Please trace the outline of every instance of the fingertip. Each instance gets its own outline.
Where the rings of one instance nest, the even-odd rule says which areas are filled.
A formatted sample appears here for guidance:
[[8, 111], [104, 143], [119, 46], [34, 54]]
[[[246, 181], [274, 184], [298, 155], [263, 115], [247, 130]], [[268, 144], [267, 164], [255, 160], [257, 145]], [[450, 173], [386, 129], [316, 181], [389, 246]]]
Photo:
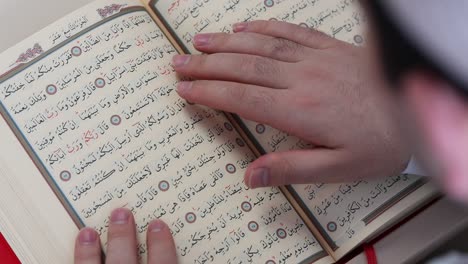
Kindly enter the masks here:
[[96, 241], [97, 243], [99, 237], [98, 232], [93, 229], [88, 227], [84, 227], [86, 228], [81, 229], [78, 235], [77, 239], [77, 243], [80, 245], [84, 245], [84, 246], [96, 244]]
[[252, 189], [264, 187], [274, 186], [276, 185], [275, 181], [272, 177], [271, 168], [271, 162], [272, 154], [268, 154], [260, 157], [252, 163], [248, 167], [244, 176], [244, 181], [247, 187]]
[[213, 34], [211, 33], [205, 33], [201, 34], [196, 34], [193, 40], [194, 47], [205, 47], [209, 45], [210, 44], [213, 37]]
[[173, 240], [171, 232], [169, 228], [165, 222], [159, 219], [156, 219], [151, 222], [148, 227], [147, 234], [147, 241], [149, 245], [162, 244], [169, 244], [173, 243]]
[[177, 55], [173, 56], [172, 61], [172, 65], [174, 68], [176, 70], [183, 67], [184, 66], [188, 64], [191, 58], [191, 56], [190, 55], [186, 55], [182, 54], [183, 55]]
[[186, 98], [190, 92], [193, 86], [193, 82], [189, 81], [183, 81], [178, 83], [176, 92], [177, 92], [181, 97]]
[[159, 235], [166, 231], [168, 228], [166, 224], [161, 220], [160, 219], [156, 219], [151, 222], [148, 227], [148, 232], [153, 233], [157, 235]]
[[111, 224], [122, 225], [128, 224], [129, 222], [133, 220], [133, 215], [129, 209], [125, 208], [118, 208], [114, 210], [113, 210], [111, 214], [110, 219]]
[[246, 31], [248, 27], [248, 22], [241, 22], [233, 24], [232, 28], [234, 33]]
[[97, 264], [101, 263], [101, 248], [99, 240], [99, 236], [97, 232], [91, 228], [88, 227], [81, 229], [76, 239], [74, 254], [74, 264]]
[[113, 210], [111, 214], [107, 237], [107, 250], [106, 259], [107, 263], [125, 263], [132, 264], [137, 263], [138, 256], [137, 253], [137, 242], [135, 221], [132, 212], [126, 208], [118, 208]]
[[250, 169], [248, 173], [246, 173], [245, 178], [245, 182], [248, 187], [252, 189], [264, 187], [267, 187], [271, 185], [271, 178], [270, 171], [268, 168], [260, 167], [256, 167], [258, 168], [254, 168]]
[[148, 263], [177, 263], [177, 255], [173, 238], [169, 228], [166, 223], [159, 219], [153, 221], [149, 224], [147, 234], [148, 256]]

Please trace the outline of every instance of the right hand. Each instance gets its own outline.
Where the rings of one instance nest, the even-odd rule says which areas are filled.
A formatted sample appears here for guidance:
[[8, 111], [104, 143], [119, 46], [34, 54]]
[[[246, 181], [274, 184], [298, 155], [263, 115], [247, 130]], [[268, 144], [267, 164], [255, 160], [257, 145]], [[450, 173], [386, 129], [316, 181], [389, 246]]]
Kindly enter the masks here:
[[392, 97], [386, 93], [383, 83], [374, 74], [372, 67], [365, 59], [365, 50], [327, 36], [322, 33], [284, 22], [264, 21], [255, 21], [235, 25], [233, 34], [218, 33], [197, 35], [194, 40], [194, 47], [209, 55], [175, 55], [173, 62], [175, 70], [180, 74], [197, 79], [192, 82], [181, 82], [178, 88], [179, 95], [189, 101], [240, 115], [241, 117], [269, 125], [299, 137], [319, 147], [312, 149], [267, 154], [252, 163], [246, 172], [245, 181], [250, 188], [291, 184], [346, 181], [362, 178], [399, 174], [407, 165], [410, 154], [403, 141], [395, 117], [396, 108]]

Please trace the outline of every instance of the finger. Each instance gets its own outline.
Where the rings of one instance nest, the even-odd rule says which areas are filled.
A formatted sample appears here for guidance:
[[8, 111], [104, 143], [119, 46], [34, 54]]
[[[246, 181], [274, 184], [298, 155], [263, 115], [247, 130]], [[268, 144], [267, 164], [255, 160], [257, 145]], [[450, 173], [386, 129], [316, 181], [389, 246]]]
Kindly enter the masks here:
[[147, 238], [148, 256], [148, 263], [153, 264], [173, 264], [177, 263], [177, 256], [174, 241], [170, 231], [167, 225], [161, 220], [156, 220], [151, 222], [148, 228]]
[[[460, 97], [450, 85], [430, 75], [422, 73], [413, 73], [407, 77], [403, 83], [405, 92], [404, 96], [410, 109], [417, 119], [418, 125], [422, 130], [425, 142], [419, 142], [421, 146], [427, 147], [419, 150], [426, 160], [426, 165], [434, 175], [442, 175], [445, 187], [448, 193], [451, 197], [460, 201], [468, 201], [468, 166], [465, 153], [468, 146], [468, 135], [466, 132], [468, 129], [468, 108], [462, 97]], [[428, 152], [427, 146], [432, 147]]]
[[206, 55], [178, 55], [174, 56], [173, 61], [174, 69], [179, 73], [197, 79], [218, 80], [238, 82], [274, 88], [287, 88], [288, 84], [285, 81], [289, 78], [284, 78], [287, 74], [284, 66], [286, 62], [281, 62], [273, 59], [259, 56], [241, 54], [221, 53]]
[[355, 177], [360, 175], [358, 169], [350, 175], [350, 167], [347, 162], [348, 158], [342, 151], [320, 148], [311, 150], [300, 150], [267, 154], [259, 158], [250, 165], [245, 174], [245, 182], [250, 188], [254, 188], [270, 186], [279, 186], [293, 184], [317, 183], [328, 182], [337, 182], [345, 180], [353, 180], [349, 177]]
[[106, 258], [106, 263], [114, 264], [118, 263], [133, 264], [137, 264], [137, 245], [134, 219], [132, 213], [127, 208], [120, 208], [113, 211], [110, 217], [110, 223], [108, 233], [107, 251]]
[[266, 35], [274, 37], [283, 38], [314, 49], [325, 49], [330, 47], [339, 42], [338, 41], [322, 32], [312, 29], [306, 28], [290, 23], [278, 21], [271, 21], [257, 20], [259, 21], [243, 22], [232, 25], [234, 32], [252, 32]]
[[101, 264], [101, 248], [99, 238], [99, 236], [95, 230], [91, 228], [85, 228], [80, 231], [75, 243], [74, 260], [74, 264]]
[[297, 62], [302, 60], [314, 51], [310, 48], [309, 48], [290, 40], [282, 38], [268, 36], [260, 34], [247, 32], [241, 33], [243, 32], [235, 34], [217, 33], [199, 34], [194, 37], [194, 47], [205, 53], [239, 53], [255, 55], [266, 57], [286, 62]]
[[270, 125], [276, 127], [288, 127], [291, 122], [290, 113], [287, 106], [283, 105], [286, 100], [283, 100], [286, 90], [276, 90], [258, 86], [231, 82], [217, 81], [203, 81], [183, 82], [179, 83], [177, 90], [178, 94], [185, 99], [191, 102], [232, 113], [235, 113], [244, 118], [261, 123]]

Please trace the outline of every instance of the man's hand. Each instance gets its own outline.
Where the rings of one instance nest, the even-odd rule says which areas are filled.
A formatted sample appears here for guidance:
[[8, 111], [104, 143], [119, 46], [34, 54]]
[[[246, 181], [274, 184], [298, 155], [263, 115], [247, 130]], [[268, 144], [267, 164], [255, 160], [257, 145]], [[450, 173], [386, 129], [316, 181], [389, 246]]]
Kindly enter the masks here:
[[[106, 256], [105, 263], [112, 264], [122, 263], [129, 264], [138, 264], [136, 234], [134, 218], [129, 209], [120, 208], [113, 211], [110, 218]], [[177, 263], [177, 257], [173, 240], [169, 229], [166, 224], [159, 220], [155, 220], [148, 225], [147, 240], [148, 264], [173, 264]], [[98, 233], [94, 230], [90, 228], [83, 228], [80, 232], [76, 240], [75, 247], [75, 264], [102, 264], [101, 255], [102, 253]]]
[[178, 87], [178, 94], [189, 101], [240, 115], [247, 119], [267, 124], [301, 138], [318, 147], [311, 149], [268, 154], [253, 162], [246, 172], [245, 181], [251, 188], [289, 184], [320, 182], [331, 182], [397, 174], [404, 169], [409, 159], [409, 154], [402, 140], [394, 116], [395, 107], [392, 98], [385, 93], [385, 89], [374, 73], [372, 68], [363, 55], [363, 49], [334, 39], [322, 33], [287, 23], [270, 21], [255, 21], [234, 25], [234, 34], [217, 33], [196, 35], [193, 45], [200, 51], [209, 55], [178, 55], [173, 58], [174, 69], [182, 75], [194, 78], [194, 82], [181, 82]]

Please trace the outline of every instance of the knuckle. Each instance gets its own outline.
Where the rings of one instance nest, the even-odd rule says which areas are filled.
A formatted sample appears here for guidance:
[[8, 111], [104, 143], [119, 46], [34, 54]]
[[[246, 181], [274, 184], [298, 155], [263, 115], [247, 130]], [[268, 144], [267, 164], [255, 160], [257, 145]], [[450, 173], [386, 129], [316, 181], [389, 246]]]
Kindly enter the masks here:
[[[237, 37], [236, 34], [219, 33], [214, 35], [212, 40], [214, 48], [215, 47], [224, 48], [222, 47], [228, 46], [231, 42], [233, 37]], [[244, 32], [240, 32], [238, 34], [242, 33]]]
[[98, 250], [94, 248], [82, 248], [75, 250], [75, 254], [74, 259], [75, 259], [75, 263], [85, 263], [87, 262], [95, 259], [98, 260], [100, 259], [99, 250]]
[[265, 91], [258, 91], [256, 92], [251, 94], [248, 99], [249, 109], [253, 109], [257, 112], [261, 113], [263, 116], [267, 115], [272, 111], [273, 107], [275, 104], [275, 97], [269, 93]]
[[250, 66], [251, 67], [246, 67], [246, 69], [253, 69], [253, 71], [249, 73], [254, 74], [254, 76], [272, 76], [270, 77], [278, 76], [280, 73], [278, 66], [278, 65], [273, 62], [273, 60], [265, 57], [261, 57], [257, 56], [259, 57], [254, 57], [247, 62]]
[[227, 89], [227, 94], [229, 97], [227, 98], [232, 98], [233, 100], [241, 102], [245, 102], [247, 98], [247, 88], [243, 85], [238, 85], [238, 86]]
[[190, 63], [194, 70], [199, 71], [197, 72], [202, 72], [209, 68], [210, 64], [209, 63], [210, 59], [210, 55], [206, 54], [201, 54], [203, 55], [198, 55], [197, 58], [196, 63]]
[[119, 229], [114, 229], [109, 232], [108, 234], [108, 238], [109, 244], [114, 243], [118, 243], [124, 241], [130, 240], [132, 237], [131, 231], [127, 228], [117, 228]]
[[295, 54], [299, 52], [301, 50], [302, 46], [295, 42], [282, 38], [275, 38], [274, 40], [269, 43], [269, 47], [267, 47], [267, 50], [269, 50], [270, 56], [273, 57], [277, 57], [278, 55], [289, 54]]

